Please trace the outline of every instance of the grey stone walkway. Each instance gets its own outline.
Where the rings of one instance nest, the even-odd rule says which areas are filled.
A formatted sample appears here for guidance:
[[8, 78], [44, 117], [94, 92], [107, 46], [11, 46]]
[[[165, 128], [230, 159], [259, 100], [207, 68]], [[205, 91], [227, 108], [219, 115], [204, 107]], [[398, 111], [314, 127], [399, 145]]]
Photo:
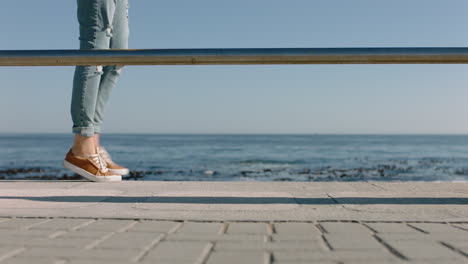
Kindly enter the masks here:
[[280, 264], [319, 263], [468, 263], [468, 183], [382, 183], [378, 182], [342, 183], [215, 182], [127, 182], [108, 184], [84, 182], [18, 182], [0, 181], [0, 264], [9, 263], [175, 263], [221, 264], [240, 263]]
[[468, 263], [468, 222], [440, 223], [400, 222], [345, 222], [341, 221], [285, 222], [214, 222], [92, 219], [80, 218], [0, 218], [0, 263], [177, 263], [201, 263], [214, 264], [243, 263], [364, 263]]

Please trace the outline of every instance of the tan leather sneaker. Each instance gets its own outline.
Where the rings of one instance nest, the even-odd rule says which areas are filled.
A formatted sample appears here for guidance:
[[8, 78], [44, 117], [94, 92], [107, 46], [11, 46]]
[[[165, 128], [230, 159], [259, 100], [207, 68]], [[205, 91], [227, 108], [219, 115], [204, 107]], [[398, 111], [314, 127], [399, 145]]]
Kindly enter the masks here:
[[123, 180], [122, 179], [121, 175], [117, 175], [108, 170], [107, 165], [101, 156], [98, 154], [89, 155], [88, 158], [83, 158], [73, 155], [71, 148], [65, 158], [64, 163], [64, 167], [65, 167], [82, 176], [91, 181], [100, 182], [119, 181]]
[[102, 159], [103, 158], [107, 165], [108, 170], [112, 173], [120, 175], [127, 175], [130, 173], [129, 169], [119, 165], [112, 161], [110, 154], [108, 153], [104, 147], [101, 146], [96, 148], [97, 153], [101, 155]]

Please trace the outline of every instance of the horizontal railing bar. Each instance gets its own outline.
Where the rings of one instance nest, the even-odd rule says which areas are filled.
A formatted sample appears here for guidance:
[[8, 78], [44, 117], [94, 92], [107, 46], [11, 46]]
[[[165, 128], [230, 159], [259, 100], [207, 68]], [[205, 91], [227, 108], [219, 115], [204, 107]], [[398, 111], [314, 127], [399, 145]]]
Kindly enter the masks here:
[[63, 66], [86, 65], [232, 65], [255, 64], [463, 64], [468, 63], [468, 48], [462, 47], [428, 47], [422, 48], [413, 47], [409, 48], [247, 48], [225, 49], [150, 49], [128, 50], [6, 50], [0, 51], [0, 66]]

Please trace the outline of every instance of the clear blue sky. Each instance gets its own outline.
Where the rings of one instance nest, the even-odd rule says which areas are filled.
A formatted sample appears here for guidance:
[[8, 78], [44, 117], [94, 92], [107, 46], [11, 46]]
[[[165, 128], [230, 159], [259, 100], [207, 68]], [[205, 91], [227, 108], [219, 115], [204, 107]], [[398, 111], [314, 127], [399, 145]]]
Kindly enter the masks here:
[[[468, 133], [468, 65], [275, 65], [255, 66], [134, 66], [125, 68], [123, 77], [115, 89], [106, 111], [104, 132], [169, 133], [438, 133], [453, 134]], [[130, 0], [131, 48], [214, 48], [281, 47], [371, 47], [468, 46], [468, 0], [351, 0], [237, 0], [233, 1], [207, 0], [152, 1]], [[73, 67], [2, 67], [0, 71], [0, 132], [70, 132], [72, 124], [69, 112]], [[48, 0], [44, 1], [4, 1], [0, 10], [0, 49], [78, 49], [78, 25], [76, 19], [76, 0]]]

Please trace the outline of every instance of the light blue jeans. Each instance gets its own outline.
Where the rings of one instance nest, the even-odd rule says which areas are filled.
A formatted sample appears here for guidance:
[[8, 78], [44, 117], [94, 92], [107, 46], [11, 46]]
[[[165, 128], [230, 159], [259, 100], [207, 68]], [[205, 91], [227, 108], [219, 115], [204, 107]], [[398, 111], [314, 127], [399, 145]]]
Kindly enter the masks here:
[[[71, 103], [71, 115], [73, 123], [72, 132], [83, 136], [90, 137], [97, 133], [101, 133], [105, 106], [120, 75], [122, 66], [103, 66], [95, 65], [93, 66], [77, 66], [74, 74], [72, 98]], [[78, 8], [77, 12], [80, 31], [80, 49], [128, 49], [129, 26], [128, 23], [128, 0], [77, 0]]]

